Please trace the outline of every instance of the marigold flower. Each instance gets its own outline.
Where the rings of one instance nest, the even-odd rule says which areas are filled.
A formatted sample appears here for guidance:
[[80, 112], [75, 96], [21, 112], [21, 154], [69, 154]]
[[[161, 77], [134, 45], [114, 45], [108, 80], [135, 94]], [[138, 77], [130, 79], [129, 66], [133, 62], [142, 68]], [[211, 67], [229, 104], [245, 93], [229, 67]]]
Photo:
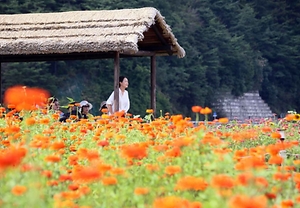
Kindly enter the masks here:
[[63, 174], [59, 176], [59, 181], [72, 181], [72, 175], [67, 174]]
[[200, 112], [202, 108], [201, 106], [192, 106], [192, 112], [196, 113], [200, 113]]
[[40, 118], [40, 122], [39, 120], [40, 124], [45, 124], [46, 125], [50, 123], [50, 119], [48, 118], [42, 118], [41, 120]]
[[274, 193], [269, 192], [265, 193], [265, 195], [267, 198], [273, 200], [271, 199], [276, 199], [276, 197], [277, 197], [275, 193]]
[[52, 171], [48, 170], [44, 170], [41, 174], [46, 177], [49, 178], [53, 177], [52, 176]]
[[79, 185], [75, 183], [73, 183], [69, 185], [68, 188], [69, 190], [74, 191], [78, 190], [79, 189]]
[[270, 164], [281, 165], [283, 161], [283, 158], [278, 155], [272, 155], [269, 160], [268, 163]]
[[15, 107], [18, 111], [23, 110], [35, 110], [37, 105], [40, 106], [44, 106], [46, 105], [49, 94], [46, 90], [38, 88], [31, 88], [24, 86], [15, 86], [6, 90], [4, 96], [4, 103], [6, 104], [10, 104], [15, 105]]
[[295, 114], [287, 114], [285, 118], [287, 121], [293, 121], [295, 118]]
[[262, 132], [266, 133], [271, 132], [272, 132], [272, 130], [269, 126], [265, 126], [262, 128]]
[[148, 155], [147, 152], [147, 147], [138, 143], [134, 144], [123, 146], [122, 150], [122, 154], [126, 157], [134, 159], [142, 159]]
[[153, 206], [155, 208], [176, 208], [174, 207], [186, 208], [190, 207], [190, 202], [187, 200], [179, 197], [173, 196], [166, 196], [168, 197], [164, 197], [155, 199]]
[[58, 185], [58, 181], [56, 180], [50, 180], [52, 181], [47, 181], [47, 185], [50, 186], [57, 186]]
[[278, 132], [272, 132], [271, 134], [271, 138], [278, 139], [282, 138], [281, 137], [281, 134]]
[[179, 166], [167, 166], [165, 169], [165, 173], [168, 175], [173, 175], [177, 173], [181, 172], [181, 167]]
[[235, 169], [237, 170], [241, 170], [258, 169], [262, 169], [266, 168], [266, 165], [264, 159], [260, 157], [254, 156], [250, 157], [247, 157], [243, 158], [236, 164]]
[[102, 147], [109, 146], [109, 142], [106, 140], [101, 140], [103, 141], [99, 141], [97, 144]]
[[27, 152], [25, 148], [18, 148], [12, 147], [10, 148], [5, 150], [1, 152], [0, 153], [0, 170], [11, 166], [16, 166], [20, 164], [22, 159], [24, 158]]
[[148, 188], [139, 187], [135, 188], [134, 193], [134, 194], [139, 195], [144, 195], [149, 193], [149, 189]]
[[66, 147], [64, 142], [62, 141], [56, 141], [58, 142], [54, 142], [51, 146], [50, 149], [55, 150], [57, 150], [62, 149]]
[[115, 177], [104, 177], [102, 180], [103, 185], [113, 185], [117, 184], [118, 181], [117, 180]]
[[228, 118], [219, 118], [218, 121], [219, 123], [226, 124], [230, 121], [229, 120]]
[[27, 118], [26, 121], [25, 120], [26, 125], [30, 126], [35, 124], [36, 122], [35, 118], [31, 117], [29, 118]]
[[265, 188], [266, 186], [267, 188], [269, 184], [266, 178], [262, 177], [256, 177], [255, 179], [255, 183], [257, 186], [264, 187]]
[[264, 196], [256, 196], [252, 197], [244, 195], [236, 195], [231, 198], [229, 202], [229, 207], [232, 208], [266, 208], [267, 206], [267, 198]]
[[151, 114], [153, 113], [153, 109], [148, 109], [147, 108], [146, 113]]
[[202, 191], [206, 189], [208, 185], [203, 178], [199, 178], [191, 176], [186, 176], [180, 179], [179, 179], [175, 187], [175, 190], [189, 190]]
[[56, 155], [49, 155], [45, 157], [45, 161], [50, 162], [54, 162], [52, 163], [58, 162], [62, 159], [58, 156]]
[[294, 202], [291, 200], [283, 200], [281, 203], [281, 207], [284, 208], [294, 207]]
[[146, 167], [147, 170], [151, 171], [155, 171], [159, 170], [159, 166], [156, 164], [147, 164]]
[[17, 185], [13, 187], [11, 191], [14, 195], [19, 196], [24, 194], [27, 190], [27, 188], [25, 186]]
[[233, 188], [235, 186], [235, 182], [234, 179], [229, 176], [228, 176], [224, 174], [221, 174], [213, 176], [212, 181], [212, 183], [211, 181], [213, 187], [220, 188]]
[[245, 186], [248, 185], [249, 181], [250, 183], [253, 178], [253, 175], [249, 172], [245, 172], [237, 176], [237, 180], [238, 184], [243, 185], [241, 186]]
[[110, 170], [110, 173], [113, 175], [121, 175], [125, 173], [125, 170], [122, 168], [114, 168]]
[[206, 114], [211, 114], [212, 112], [212, 110], [210, 108], [206, 107], [204, 109], [203, 107], [200, 111], [200, 113], [205, 115]]
[[274, 174], [273, 177], [274, 180], [285, 181], [286, 181], [292, 176], [291, 173], [286, 173], [278, 172]]
[[102, 173], [95, 167], [77, 167], [72, 173], [72, 179], [75, 180], [80, 180], [85, 182], [89, 182], [100, 179], [100, 178], [102, 175]]

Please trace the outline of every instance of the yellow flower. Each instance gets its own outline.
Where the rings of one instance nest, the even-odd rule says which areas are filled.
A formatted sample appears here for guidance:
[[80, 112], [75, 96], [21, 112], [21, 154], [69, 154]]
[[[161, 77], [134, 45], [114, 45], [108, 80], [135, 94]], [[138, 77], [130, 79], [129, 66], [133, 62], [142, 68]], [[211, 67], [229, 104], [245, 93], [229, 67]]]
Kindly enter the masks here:
[[151, 114], [153, 113], [153, 109], [148, 109], [147, 108], [146, 113]]

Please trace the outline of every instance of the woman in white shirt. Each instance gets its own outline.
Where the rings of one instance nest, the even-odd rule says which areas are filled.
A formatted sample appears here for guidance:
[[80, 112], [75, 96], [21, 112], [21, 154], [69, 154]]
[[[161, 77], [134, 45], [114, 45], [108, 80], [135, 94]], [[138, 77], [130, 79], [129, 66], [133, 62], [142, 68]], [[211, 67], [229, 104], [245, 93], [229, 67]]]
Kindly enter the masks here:
[[[128, 92], [126, 89], [127, 88], [129, 83], [127, 78], [123, 76], [120, 76], [119, 79], [119, 111], [125, 111], [125, 113], [127, 113], [130, 107], [130, 104]], [[106, 105], [108, 109], [110, 115], [114, 113], [114, 91], [113, 91], [106, 102]]]

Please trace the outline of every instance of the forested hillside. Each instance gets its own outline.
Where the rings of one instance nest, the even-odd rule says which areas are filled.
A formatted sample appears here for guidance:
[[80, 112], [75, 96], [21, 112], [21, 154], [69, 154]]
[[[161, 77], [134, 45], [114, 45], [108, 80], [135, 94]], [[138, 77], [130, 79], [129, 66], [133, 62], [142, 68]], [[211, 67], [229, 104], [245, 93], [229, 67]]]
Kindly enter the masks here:
[[[300, 111], [300, 54], [300, 12], [300, 1], [287, 0], [242, 0], [238, 1], [228, 0], [175, 0], [171, 1], [151, 0], [132, 1], [106, 0], [2, 0], [0, 6], [0, 14], [7, 14], [41, 12], [52, 12], [76, 10], [93, 10], [135, 8], [150, 6], [158, 9], [171, 27], [179, 43], [186, 50], [186, 57], [182, 59], [175, 57], [157, 57], [157, 109], [164, 112], [179, 113], [190, 115], [190, 107], [194, 105], [209, 106], [217, 92], [229, 91], [236, 96], [249, 91], [259, 91], [261, 96], [270, 106], [274, 113], [280, 114], [289, 110]], [[67, 101], [65, 97], [71, 97], [77, 100], [88, 99], [95, 106], [94, 111], [96, 115], [100, 101], [106, 100], [113, 89], [113, 60], [91, 60], [81, 61], [72, 61], [47, 62], [39, 63], [2, 63], [3, 90], [10, 86], [17, 84], [22, 84], [30, 86], [39, 86], [49, 90], [52, 94], [60, 98], [61, 102]], [[130, 59], [121, 59], [121, 74], [128, 77], [130, 84], [128, 89], [132, 105], [130, 113], [143, 115], [150, 104], [150, 58], [132, 58]]]

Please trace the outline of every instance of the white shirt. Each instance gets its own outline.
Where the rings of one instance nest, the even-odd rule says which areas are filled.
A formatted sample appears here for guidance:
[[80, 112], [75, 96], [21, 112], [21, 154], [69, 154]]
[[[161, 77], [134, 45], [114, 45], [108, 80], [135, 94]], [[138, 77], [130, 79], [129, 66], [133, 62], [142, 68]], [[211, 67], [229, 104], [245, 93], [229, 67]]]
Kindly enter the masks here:
[[[125, 113], [127, 113], [130, 107], [130, 103], [129, 98], [128, 91], [126, 90], [122, 93], [121, 89], [119, 89], [119, 111], [123, 111], [124, 109]], [[106, 102], [107, 105], [112, 105], [112, 111], [114, 114], [114, 91], [113, 91]]]

